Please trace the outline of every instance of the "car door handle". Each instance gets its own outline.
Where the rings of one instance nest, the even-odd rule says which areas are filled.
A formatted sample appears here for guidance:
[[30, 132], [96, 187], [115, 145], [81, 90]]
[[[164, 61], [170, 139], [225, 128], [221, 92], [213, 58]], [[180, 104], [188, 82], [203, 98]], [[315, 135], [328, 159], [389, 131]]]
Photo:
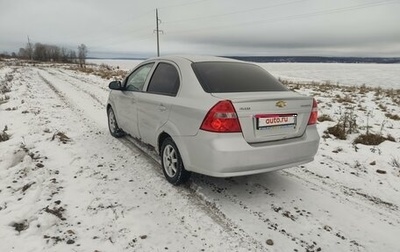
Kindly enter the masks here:
[[160, 104], [158, 108], [159, 110], [159, 111], [163, 112], [167, 110], [167, 108], [162, 104]]

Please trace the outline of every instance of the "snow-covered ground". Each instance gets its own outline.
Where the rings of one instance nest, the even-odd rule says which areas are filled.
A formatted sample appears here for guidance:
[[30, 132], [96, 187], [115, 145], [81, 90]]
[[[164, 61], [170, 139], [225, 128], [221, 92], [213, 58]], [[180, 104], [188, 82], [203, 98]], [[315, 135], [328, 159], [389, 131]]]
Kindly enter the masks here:
[[355, 85], [359, 86], [364, 84], [372, 87], [391, 88], [400, 89], [400, 64], [360, 64], [332, 63], [261, 63], [259, 64], [272, 74], [277, 77], [288, 80], [304, 81], [308, 82], [312, 81], [321, 82], [329, 82], [333, 84], [350, 85]]
[[141, 60], [125, 60], [107, 59], [90, 59], [89, 58], [88, 63], [98, 64], [96, 65], [104, 64], [122, 69], [128, 71], [132, 69], [137, 65], [143, 61]]
[[[400, 120], [391, 119], [386, 115], [400, 115], [400, 107], [395, 98], [379, 90], [348, 89], [341, 87], [322, 88], [309, 86], [299, 86], [298, 92], [315, 96], [319, 102], [319, 113], [329, 115], [334, 121], [319, 122], [318, 128], [321, 135], [320, 149], [314, 162], [298, 167], [259, 175], [224, 179], [195, 175], [186, 186], [174, 187], [164, 179], [157, 159], [137, 147], [129, 138], [117, 139], [110, 136], [107, 128], [105, 108], [108, 81], [96, 76], [70, 70], [62, 66], [5, 66], [0, 63], [0, 104], [0, 132], [9, 136], [9, 140], [0, 143], [0, 251], [336, 251], [399, 251], [400, 245]], [[350, 134], [347, 140], [340, 140], [323, 132], [335, 124], [345, 115], [350, 113], [357, 122], [359, 132]], [[353, 144], [353, 140], [367, 129], [371, 132], [393, 137], [396, 142], [387, 141], [375, 146]], [[120, 68], [132, 69], [133, 65]]]

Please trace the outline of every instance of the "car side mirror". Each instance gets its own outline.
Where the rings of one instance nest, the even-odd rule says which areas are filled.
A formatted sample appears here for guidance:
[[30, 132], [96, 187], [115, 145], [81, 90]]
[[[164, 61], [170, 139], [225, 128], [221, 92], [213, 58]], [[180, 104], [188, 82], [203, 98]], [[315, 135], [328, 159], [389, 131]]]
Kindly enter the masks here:
[[122, 90], [122, 86], [120, 81], [113, 81], [109, 83], [109, 88], [113, 90]]

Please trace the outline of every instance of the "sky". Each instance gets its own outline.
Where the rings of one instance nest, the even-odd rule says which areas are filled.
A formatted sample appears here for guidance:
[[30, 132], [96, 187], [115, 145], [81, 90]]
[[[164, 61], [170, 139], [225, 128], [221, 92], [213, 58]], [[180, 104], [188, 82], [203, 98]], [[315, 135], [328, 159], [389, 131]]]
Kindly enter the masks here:
[[18, 52], [19, 48], [26, 46], [29, 38], [30, 42], [48, 44], [75, 50], [82, 43], [88, 47], [88, 57], [151, 57], [157, 55], [156, 36], [156, 20], [155, 13], [158, 8], [159, 20], [160, 54], [197, 54], [235, 56], [342, 56], [373, 57], [400, 57], [400, 0], [239, 0], [114, 0], [0, 0], [0, 52]]

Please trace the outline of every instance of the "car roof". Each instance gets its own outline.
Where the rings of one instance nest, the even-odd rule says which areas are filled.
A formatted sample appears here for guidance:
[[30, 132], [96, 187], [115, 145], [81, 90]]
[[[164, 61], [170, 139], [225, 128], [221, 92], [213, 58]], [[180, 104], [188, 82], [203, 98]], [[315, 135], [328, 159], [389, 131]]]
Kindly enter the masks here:
[[211, 62], [209, 61], [218, 62], [241, 62], [241, 61], [224, 57], [211, 56], [199, 55], [170, 55], [166, 56], [163, 56], [150, 59], [148, 60], [169, 60], [177, 62], [182, 61], [189, 61], [194, 63], [195, 62]]

